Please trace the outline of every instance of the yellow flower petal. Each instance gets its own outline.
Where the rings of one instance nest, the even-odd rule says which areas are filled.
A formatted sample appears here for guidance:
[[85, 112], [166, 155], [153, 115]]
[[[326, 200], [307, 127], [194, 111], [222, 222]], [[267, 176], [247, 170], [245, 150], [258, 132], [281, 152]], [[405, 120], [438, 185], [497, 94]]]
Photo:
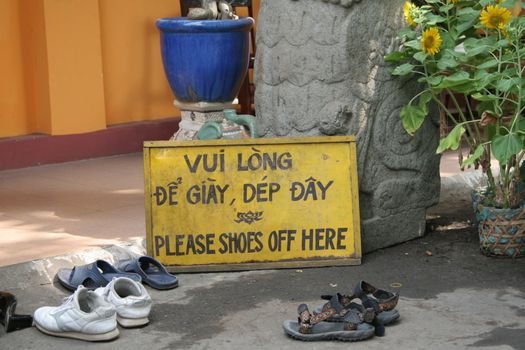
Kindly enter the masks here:
[[442, 41], [439, 31], [437, 27], [432, 27], [422, 32], [421, 46], [421, 50], [429, 55], [433, 56], [439, 52]]
[[417, 24], [414, 20], [411, 14], [411, 10], [417, 6], [413, 4], [409, 1], [407, 1], [404, 3], [403, 10], [405, 19], [410, 26], [416, 26]]
[[501, 29], [509, 23], [512, 17], [511, 13], [508, 9], [501, 7], [497, 5], [490, 5], [483, 9], [480, 16], [480, 23], [484, 26], [490, 29]]

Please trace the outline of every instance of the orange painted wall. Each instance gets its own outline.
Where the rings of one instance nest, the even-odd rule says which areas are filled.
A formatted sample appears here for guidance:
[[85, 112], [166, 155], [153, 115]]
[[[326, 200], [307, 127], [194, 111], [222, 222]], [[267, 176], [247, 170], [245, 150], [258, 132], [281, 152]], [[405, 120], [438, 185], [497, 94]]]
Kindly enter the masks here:
[[25, 133], [30, 129], [30, 124], [27, 116], [26, 107], [23, 102], [25, 98], [25, 89], [23, 77], [24, 73], [23, 57], [22, 52], [22, 37], [20, 20], [21, 16], [18, 0], [2, 0], [0, 3], [0, 137]]
[[100, 36], [100, 26], [98, 0], [44, 0], [44, 12], [48, 61], [50, 105], [51, 109], [51, 134], [56, 135], [80, 133], [104, 129], [106, 126]]
[[108, 125], [137, 121], [164, 118], [180, 114], [173, 105], [173, 95], [166, 81], [161, 61], [159, 33], [155, 25], [155, 19], [163, 17], [173, 17], [181, 15], [178, 1], [166, 0], [145, 1], [141, 0], [99, 0], [101, 19], [102, 53], [104, 72], [104, 87], [106, 99], [106, 119]]
[[25, 95], [20, 104], [25, 104], [26, 108], [26, 117], [28, 121], [27, 133], [43, 133], [50, 134], [52, 133], [48, 61], [46, 39], [44, 7], [44, 1], [40, 0], [20, 0], [19, 3], [22, 27], [21, 26], [22, 53], [23, 75], [20, 81], [23, 81], [25, 88]]
[[[180, 9], [179, 0], [0, 0], [0, 138], [38, 133], [54, 135], [82, 133], [103, 129], [108, 126], [137, 121], [152, 120], [181, 115], [172, 104], [174, 98], [165, 79], [160, 55], [159, 34], [155, 26], [156, 18], [178, 16]], [[254, 0], [254, 8], [257, 13], [259, 0]]]

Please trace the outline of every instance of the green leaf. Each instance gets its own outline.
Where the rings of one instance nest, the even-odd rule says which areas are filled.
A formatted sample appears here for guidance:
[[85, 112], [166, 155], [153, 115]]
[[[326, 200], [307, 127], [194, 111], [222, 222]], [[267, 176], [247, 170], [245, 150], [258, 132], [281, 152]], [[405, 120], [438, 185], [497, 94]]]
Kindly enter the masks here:
[[461, 138], [465, 131], [465, 128], [461, 124], [457, 124], [452, 130], [445, 138], [441, 139], [438, 147], [435, 153], [441, 153], [446, 150], [449, 149], [453, 150], [457, 150], [460, 144]]
[[421, 51], [419, 51], [412, 57], [418, 61], [422, 63], [423, 63], [428, 56], [428, 55]]
[[477, 91], [477, 90], [474, 83], [470, 82], [460, 83], [462, 84], [453, 85], [450, 89], [454, 91], [455, 92], [457, 92], [465, 94], [470, 94], [475, 91]]
[[432, 94], [429, 90], [425, 90], [419, 97], [419, 102], [418, 104], [421, 109], [425, 112], [425, 115], [428, 114], [428, 105], [430, 101], [432, 98]]
[[448, 32], [440, 32], [442, 40], [441, 50], [442, 49], [443, 50], [447, 48], [449, 49], [453, 49], [456, 45], [455, 42], [456, 38], [454, 37], [454, 33]]
[[482, 156], [484, 151], [484, 147], [483, 145], [479, 145], [476, 149], [473, 154], [469, 156], [470, 157], [463, 161], [461, 165], [462, 167], [469, 166], [473, 165], [477, 159], [478, 159]]
[[469, 7], [457, 10], [457, 18], [458, 22], [456, 26], [457, 34], [460, 34], [468, 30], [473, 28], [473, 27], [478, 20], [480, 15], [480, 11]]
[[498, 61], [493, 59], [490, 60], [485, 62], [477, 66], [478, 69], [485, 69], [494, 67], [498, 65]]
[[445, 78], [444, 80], [451, 82], [462, 82], [469, 79], [469, 73], [468, 73], [464, 71], [459, 71]]
[[478, 16], [480, 12], [470, 7], [466, 7], [466, 8], [459, 9], [457, 12], [458, 16], [467, 16], [471, 15]]
[[404, 28], [398, 32], [397, 37], [401, 39], [404, 38], [410, 39], [411, 40], [416, 38], [417, 34], [413, 30], [411, 27], [406, 27]]
[[444, 76], [440, 75], [435, 76], [429, 77], [427, 81], [429, 85], [433, 86], [437, 86], [443, 82]]
[[445, 70], [448, 68], [453, 68], [458, 66], [458, 63], [453, 57], [449, 56], [444, 56], [438, 61], [437, 65], [440, 70]]
[[518, 131], [525, 133], [525, 117], [519, 116], [518, 115], [518, 120], [516, 122], [516, 126], [515, 126]]
[[501, 136], [501, 135], [495, 137], [492, 142], [492, 151], [496, 159], [502, 164], [507, 164], [511, 157], [521, 151], [523, 144], [519, 136], [515, 134], [511, 133], [506, 135]]
[[499, 98], [493, 95], [483, 95], [480, 93], [474, 93], [476, 94], [472, 94], [471, 97], [478, 101], [494, 101], [498, 99]]
[[509, 91], [516, 83], [515, 79], [502, 79], [497, 82], [496, 86], [498, 90], [505, 92]]
[[403, 107], [400, 113], [401, 120], [404, 128], [410, 135], [413, 135], [421, 126], [427, 114], [425, 110], [418, 106], [412, 106], [408, 105], [408, 106]]
[[477, 22], [478, 18], [477, 16], [472, 18], [467, 22], [465, 22], [457, 25], [456, 29], [458, 35], [472, 28], [475, 23]]
[[496, 47], [505, 47], [509, 45], [509, 41], [505, 39], [503, 39], [497, 42], [496, 43]]
[[397, 75], [402, 76], [406, 75], [412, 72], [414, 67], [414, 65], [407, 63], [406, 63], [397, 67], [393, 70], [391, 74], [393, 75]]
[[421, 44], [419, 40], [411, 40], [406, 42], [402, 45], [405, 47], [411, 48], [417, 50], [419, 50], [421, 46]]
[[443, 6], [442, 5], [439, 9], [439, 11], [445, 13], [452, 9], [454, 6], [453, 2], [452, 4], [451, 2], [450, 4]]
[[427, 25], [433, 26], [437, 24], [437, 23], [441, 23], [446, 21], [446, 18], [441, 16], [431, 14], [427, 16], [427, 21], [428, 19]]
[[497, 134], [497, 125], [496, 123], [492, 123], [488, 125], [486, 129], [486, 139], [489, 140], [493, 140], [494, 138]]
[[463, 44], [465, 51], [465, 55], [468, 57], [472, 57], [482, 53], [485, 53], [490, 50], [488, 45], [490, 41], [485, 39], [467, 38], [463, 43]]
[[442, 88], [453, 87], [465, 84], [471, 82], [469, 78], [469, 74], [468, 73], [463, 71], [459, 71], [449, 76], [446, 76], [438, 87], [438, 88]]
[[472, 57], [488, 51], [489, 47], [485, 45], [481, 45], [476, 47], [465, 48], [465, 55], [469, 57]]
[[492, 74], [482, 69], [477, 69], [474, 75], [474, 80], [475, 80], [474, 84], [477, 90], [480, 91], [482, 90], [493, 81], [493, 80], [497, 78], [498, 74], [496, 73]]
[[404, 60], [406, 57], [404, 53], [399, 51], [395, 51], [385, 56], [384, 59], [385, 62], [398, 62]]
[[[500, 5], [500, 6], [510, 9], [514, 7], [516, 0], [504, 0]], [[521, 0], [520, 1], [521, 3]]]

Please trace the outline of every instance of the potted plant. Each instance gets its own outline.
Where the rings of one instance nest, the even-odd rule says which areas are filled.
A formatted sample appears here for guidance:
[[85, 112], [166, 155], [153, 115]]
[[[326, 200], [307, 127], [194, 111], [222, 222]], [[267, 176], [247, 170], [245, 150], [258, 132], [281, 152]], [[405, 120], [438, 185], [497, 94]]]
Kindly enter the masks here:
[[[487, 181], [487, 188], [475, 195], [481, 250], [486, 255], [517, 257], [525, 255], [525, 207], [520, 187], [525, 146], [525, 119], [523, 115], [525, 108], [525, 48], [523, 44], [525, 36], [525, 17], [513, 17], [510, 9], [514, 8], [515, 0], [428, 0], [415, 3], [406, 1], [403, 10], [407, 25], [397, 36], [402, 41], [401, 48], [385, 57], [386, 61], [396, 64], [391, 74], [399, 76], [416, 76], [423, 88], [401, 111], [400, 116], [405, 130], [410, 134], [415, 134], [428, 115], [430, 103], [435, 103], [448, 117], [455, 127], [440, 141], [437, 154], [450, 149], [459, 150], [461, 167], [481, 167]], [[500, 174], [491, 172], [491, 157], [497, 160]], [[444, 103], [441, 97], [445, 92], [452, 102], [450, 106]], [[470, 150], [464, 159], [461, 151], [462, 144]], [[459, 97], [464, 101], [463, 109]]]
[[170, 86], [176, 96], [176, 105], [183, 109], [198, 110], [221, 110], [229, 107], [235, 98], [248, 71], [250, 30], [254, 23], [253, 19], [249, 17], [239, 18], [233, 15], [231, 6], [225, 1], [215, 1], [201, 0], [202, 8], [194, 8], [186, 17], [164, 18], [157, 20], [156, 24], [161, 33], [161, 51], [164, 68]]

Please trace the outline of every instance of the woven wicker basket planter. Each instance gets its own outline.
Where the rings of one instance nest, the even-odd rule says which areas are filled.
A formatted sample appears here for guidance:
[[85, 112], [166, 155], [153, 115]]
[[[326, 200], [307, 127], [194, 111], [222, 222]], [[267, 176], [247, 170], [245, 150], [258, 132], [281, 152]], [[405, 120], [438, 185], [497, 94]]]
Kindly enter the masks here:
[[507, 209], [502, 209], [486, 206], [478, 203], [476, 213], [476, 217], [478, 221], [478, 229], [480, 241], [480, 249], [483, 254], [489, 256], [516, 258], [525, 256], [525, 208]]

